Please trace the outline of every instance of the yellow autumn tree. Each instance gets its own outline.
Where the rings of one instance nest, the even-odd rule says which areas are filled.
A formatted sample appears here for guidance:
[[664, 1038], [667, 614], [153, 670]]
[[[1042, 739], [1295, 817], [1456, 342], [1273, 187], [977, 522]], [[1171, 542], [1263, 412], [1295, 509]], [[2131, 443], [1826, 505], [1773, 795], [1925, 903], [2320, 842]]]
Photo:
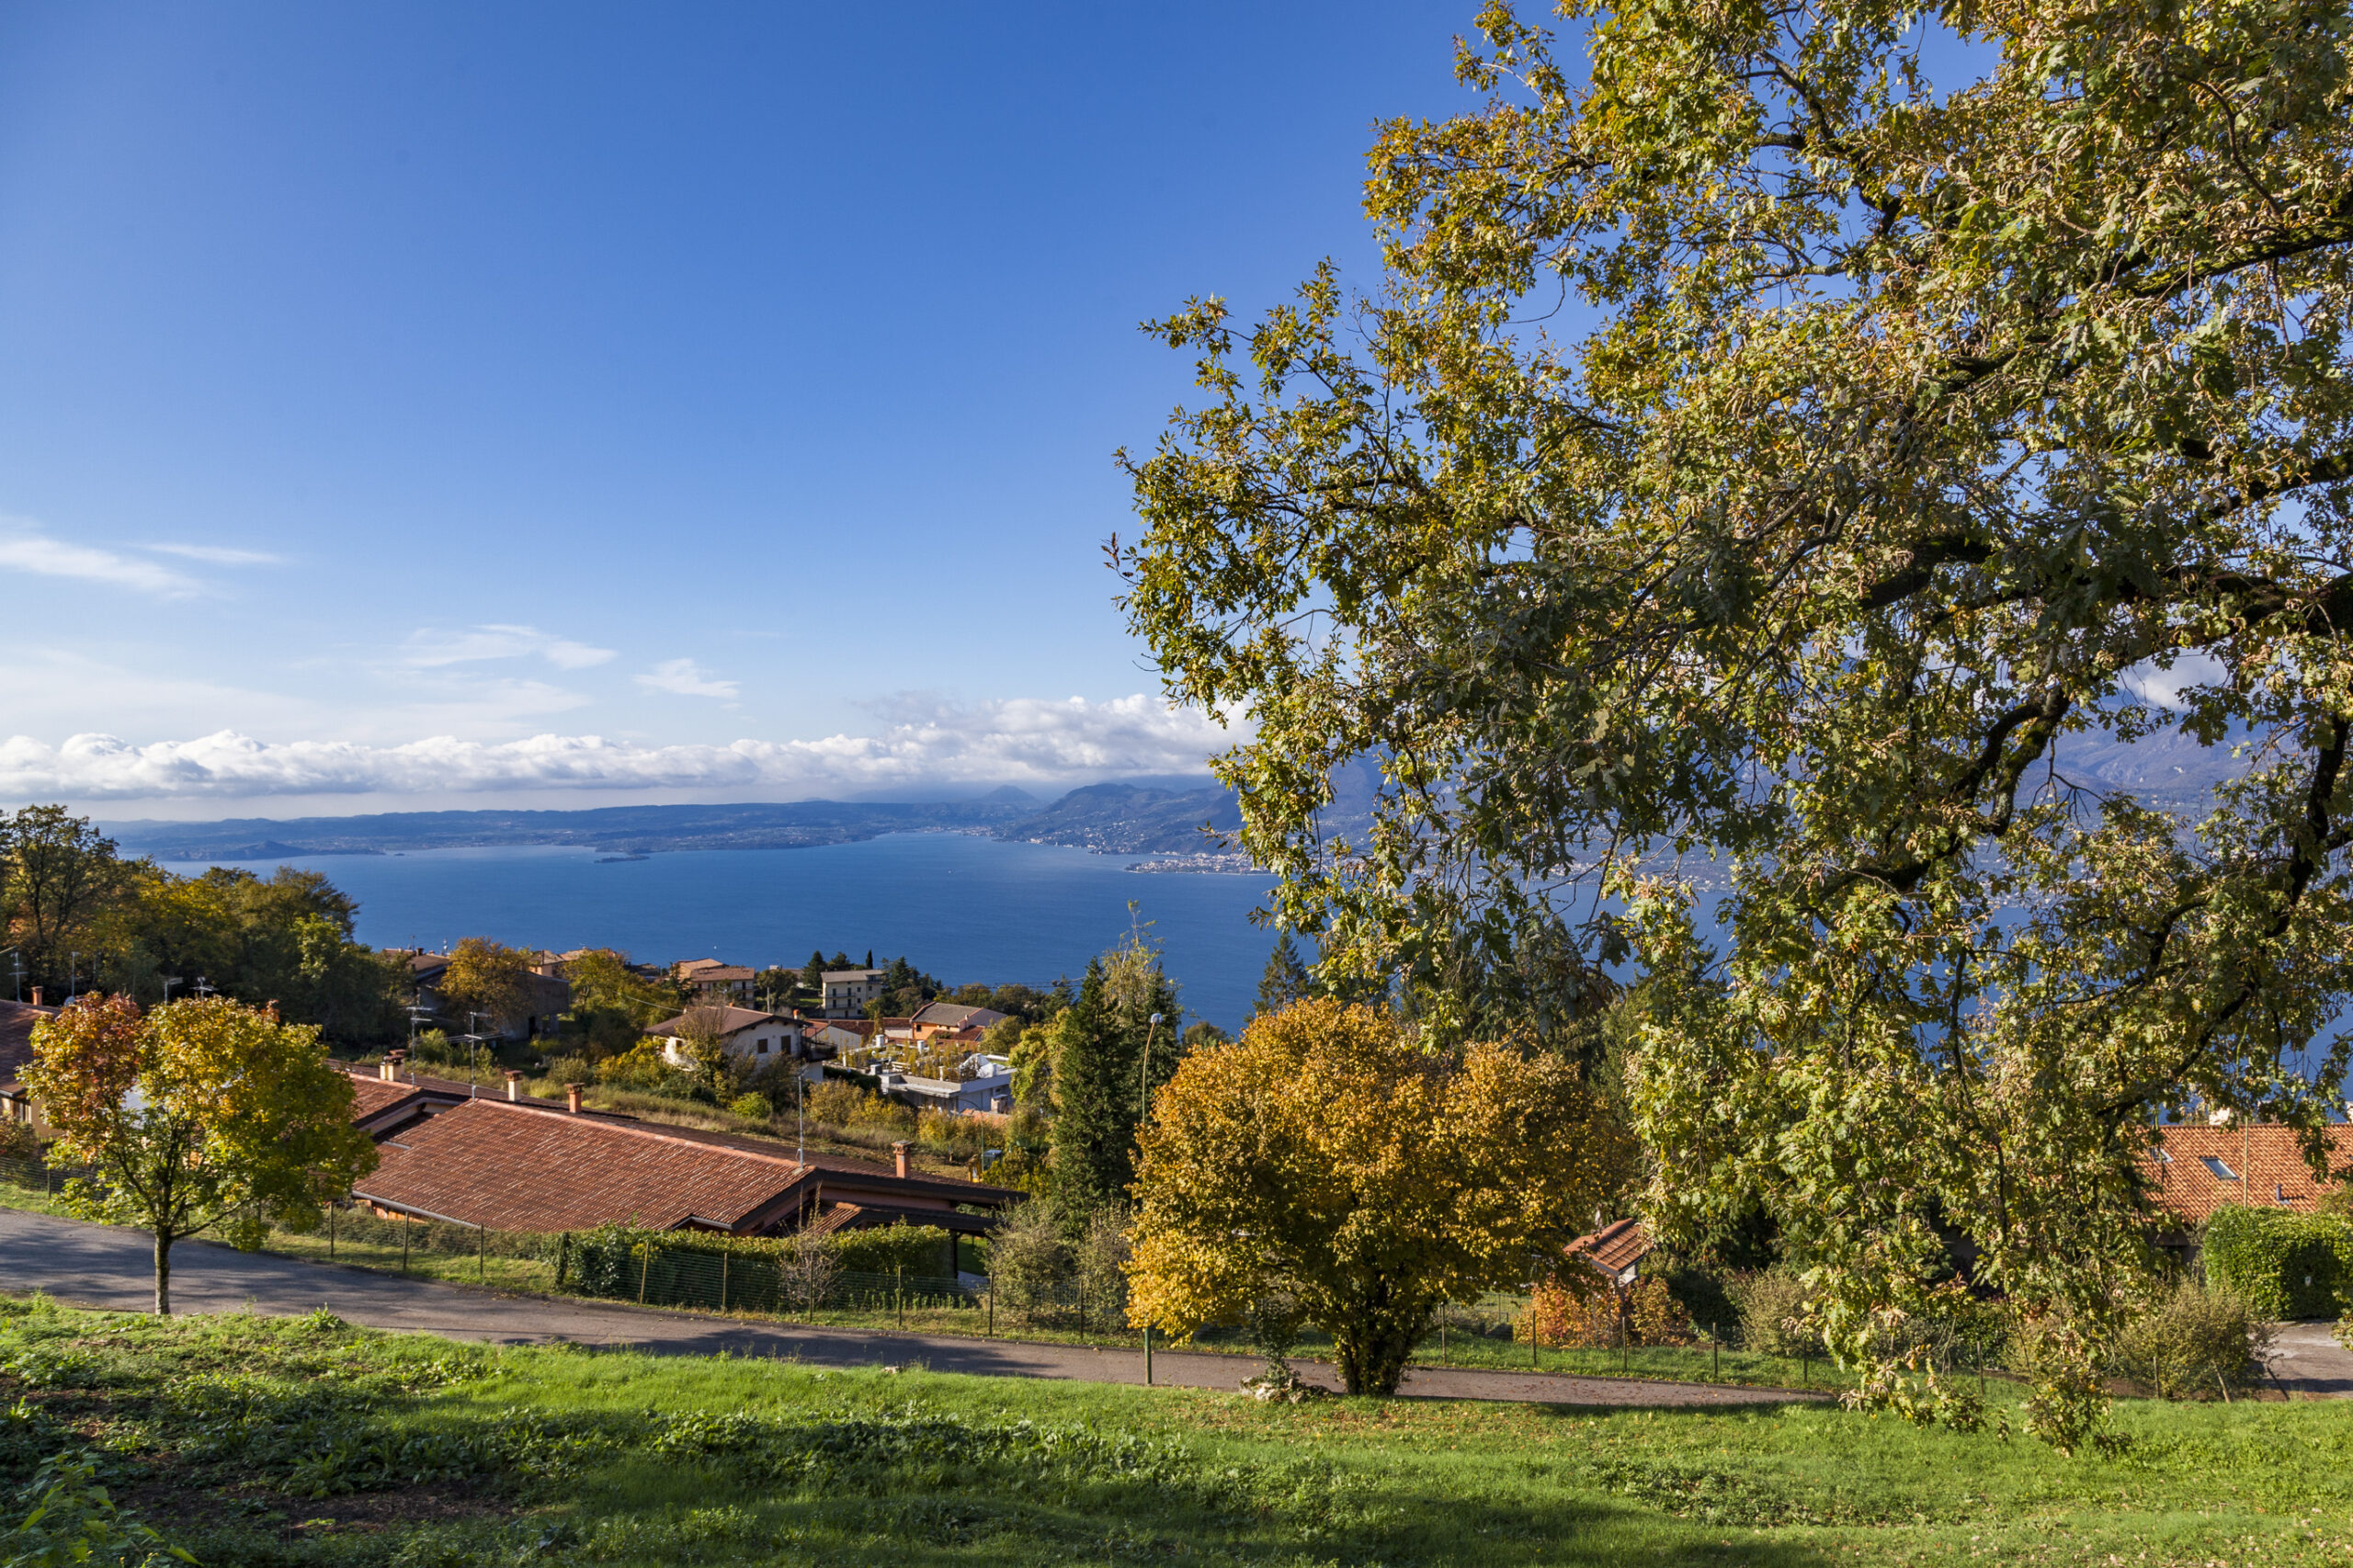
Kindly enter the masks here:
[[67, 1185], [67, 1205], [89, 1219], [145, 1229], [153, 1234], [156, 1312], [169, 1314], [169, 1252], [174, 1242], [217, 1226], [240, 1244], [257, 1245], [265, 1224], [304, 1232], [318, 1224], [326, 1204], [377, 1165], [375, 1145], [352, 1123], [353, 1083], [329, 1061], [317, 1027], [282, 1024], [275, 1015], [221, 997], [180, 1000], [142, 1013], [128, 997], [86, 994], [35, 1026], [25, 1082], [46, 1119], [58, 1130], [60, 1153], [93, 1169]]
[[1432, 1052], [1403, 1036], [1392, 1019], [1370, 1008], [1319, 998], [1257, 1017], [1238, 1041], [1194, 1051], [1156, 1096], [1142, 1139], [1130, 1273], [1131, 1321], [1178, 1335], [1245, 1316], [1254, 1303], [1288, 1294], [1302, 1320], [1329, 1334], [1347, 1392], [1389, 1395], [1444, 1301], [1529, 1280], [1538, 1256], [1555, 1257], [1594, 1200], [1599, 1179], [1586, 1133], [1588, 1100], [1571, 1067], [1492, 1043]]

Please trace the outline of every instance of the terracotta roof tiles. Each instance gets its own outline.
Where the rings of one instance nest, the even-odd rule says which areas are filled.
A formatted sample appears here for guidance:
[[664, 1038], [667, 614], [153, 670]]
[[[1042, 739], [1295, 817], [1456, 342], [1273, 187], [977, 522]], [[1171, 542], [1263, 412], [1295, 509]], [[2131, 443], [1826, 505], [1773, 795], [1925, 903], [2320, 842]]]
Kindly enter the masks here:
[[[2295, 1131], [2285, 1126], [2176, 1124], [2159, 1129], [2164, 1157], [2152, 1156], [2141, 1162], [2161, 1208], [2192, 1223], [2201, 1222], [2221, 1207], [2241, 1204], [2313, 1213], [2319, 1200], [2341, 1183], [2316, 1181], [2302, 1153]], [[2353, 1126], [2332, 1127], [2330, 1168], [2342, 1176], [2353, 1163]]]

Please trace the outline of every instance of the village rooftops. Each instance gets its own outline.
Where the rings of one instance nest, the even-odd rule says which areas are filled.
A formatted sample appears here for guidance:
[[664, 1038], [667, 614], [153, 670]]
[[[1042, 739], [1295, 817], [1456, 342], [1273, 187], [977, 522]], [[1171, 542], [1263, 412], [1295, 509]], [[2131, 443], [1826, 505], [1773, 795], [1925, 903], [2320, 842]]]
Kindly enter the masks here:
[[20, 1080], [23, 1069], [30, 1063], [32, 1054], [30, 1038], [33, 1028], [42, 1019], [55, 1015], [58, 1009], [13, 1001], [0, 1001], [0, 1085], [12, 1085]]
[[1008, 1015], [987, 1008], [947, 1002], [933, 1002], [918, 1009], [910, 1021], [913, 1027], [927, 1031], [932, 1029], [959, 1030], [969, 1028], [983, 1030], [1006, 1018]]
[[[1022, 1200], [1020, 1192], [960, 1179], [897, 1172], [889, 1165], [828, 1153], [800, 1155], [781, 1143], [595, 1110], [569, 1111], [565, 1103], [484, 1088], [470, 1100], [468, 1084], [435, 1078], [385, 1080], [354, 1070], [355, 1121], [378, 1140], [382, 1160], [392, 1163], [395, 1144], [409, 1152], [430, 1151], [452, 1169], [430, 1180], [420, 1170], [402, 1177], [396, 1189], [381, 1169], [354, 1190], [381, 1206], [500, 1229], [581, 1229], [581, 1225], [525, 1223], [520, 1200], [510, 1214], [481, 1195], [469, 1213], [433, 1208], [427, 1198], [479, 1189], [512, 1176], [532, 1192], [542, 1177], [511, 1171], [511, 1159], [477, 1136], [449, 1142], [430, 1130], [450, 1117], [484, 1106], [573, 1129], [601, 1130], [710, 1152], [721, 1169], [784, 1171], [784, 1185], [801, 1191], [782, 1210], [790, 1215], [804, 1199], [813, 1215], [847, 1201], [867, 1210], [834, 1221], [835, 1228], [890, 1223], [903, 1210], [929, 1216], [919, 1221], [974, 1233], [987, 1230], [993, 1219], [957, 1212], [958, 1206], [995, 1210]], [[544, 1179], [584, 1186], [597, 1197], [593, 1224], [628, 1221], [652, 1225], [666, 1209], [642, 1190], [617, 1188], [597, 1174], [610, 1149], [638, 1146], [562, 1132], [528, 1142], [556, 1174]], [[724, 1216], [698, 1211], [667, 1223], [710, 1224]], [[766, 1210], [751, 1217], [750, 1228], [775, 1227], [780, 1215]], [[675, 1155], [633, 1168], [678, 1168]], [[529, 1212], [544, 1219], [554, 1210], [534, 1199]], [[728, 1164], [737, 1154], [757, 1162], [747, 1168]], [[740, 1214], [729, 1228], [745, 1229]]]
[[[2305, 1161], [2295, 1131], [2283, 1125], [2181, 1124], [2159, 1128], [2159, 1153], [2142, 1161], [2142, 1169], [2159, 1208], [2195, 1225], [2222, 1207], [2239, 1205], [2311, 1212], [2340, 1182], [2317, 1182]], [[2353, 1158], [2353, 1126], [2338, 1124], [2328, 1129], [2330, 1169], [2342, 1178]]]

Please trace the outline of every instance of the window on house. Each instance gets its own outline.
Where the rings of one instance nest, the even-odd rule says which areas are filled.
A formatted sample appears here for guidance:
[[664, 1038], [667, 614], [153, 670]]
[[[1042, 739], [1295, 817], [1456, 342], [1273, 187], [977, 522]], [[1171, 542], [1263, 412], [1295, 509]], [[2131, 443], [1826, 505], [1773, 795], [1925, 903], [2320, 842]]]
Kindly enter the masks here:
[[2218, 1180], [2235, 1183], [2240, 1178], [2219, 1156], [2200, 1156], [2200, 1161]]

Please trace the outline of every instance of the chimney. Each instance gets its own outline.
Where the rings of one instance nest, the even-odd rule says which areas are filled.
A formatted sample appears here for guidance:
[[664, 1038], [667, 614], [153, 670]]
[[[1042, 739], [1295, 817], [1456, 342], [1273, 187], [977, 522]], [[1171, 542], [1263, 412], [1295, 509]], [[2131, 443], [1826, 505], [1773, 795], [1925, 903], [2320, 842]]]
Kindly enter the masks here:
[[31, 988], [31, 1005], [37, 1007], [43, 1006], [43, 988], [37, 985]]
[[575, 1082], [565, 1084], [568, 1112], [575, 1115], [581, 1113], [583, 1107], [583, 1094], [584, 1085]]
[[896, 1176], [903, 1179], [909, 1177], [909, 1143], [904, 1140], [892, 1143]]
[[388, 1054], [379, 1062], [379, 1079], [389, 1082], [397, 1080], [397, 1062]]
[[511, 1102], [519, 1100], [519, 1085], [524, 1074], [520, 1069], [505, 1069], [506, 1098]]
[[405, 1064], [407, 1054], [405, 1048], [396, 1047], [387, 1051], [385, 1060], [388, 1067], [386, 1076], [392, 1081], [401, 1081]]

